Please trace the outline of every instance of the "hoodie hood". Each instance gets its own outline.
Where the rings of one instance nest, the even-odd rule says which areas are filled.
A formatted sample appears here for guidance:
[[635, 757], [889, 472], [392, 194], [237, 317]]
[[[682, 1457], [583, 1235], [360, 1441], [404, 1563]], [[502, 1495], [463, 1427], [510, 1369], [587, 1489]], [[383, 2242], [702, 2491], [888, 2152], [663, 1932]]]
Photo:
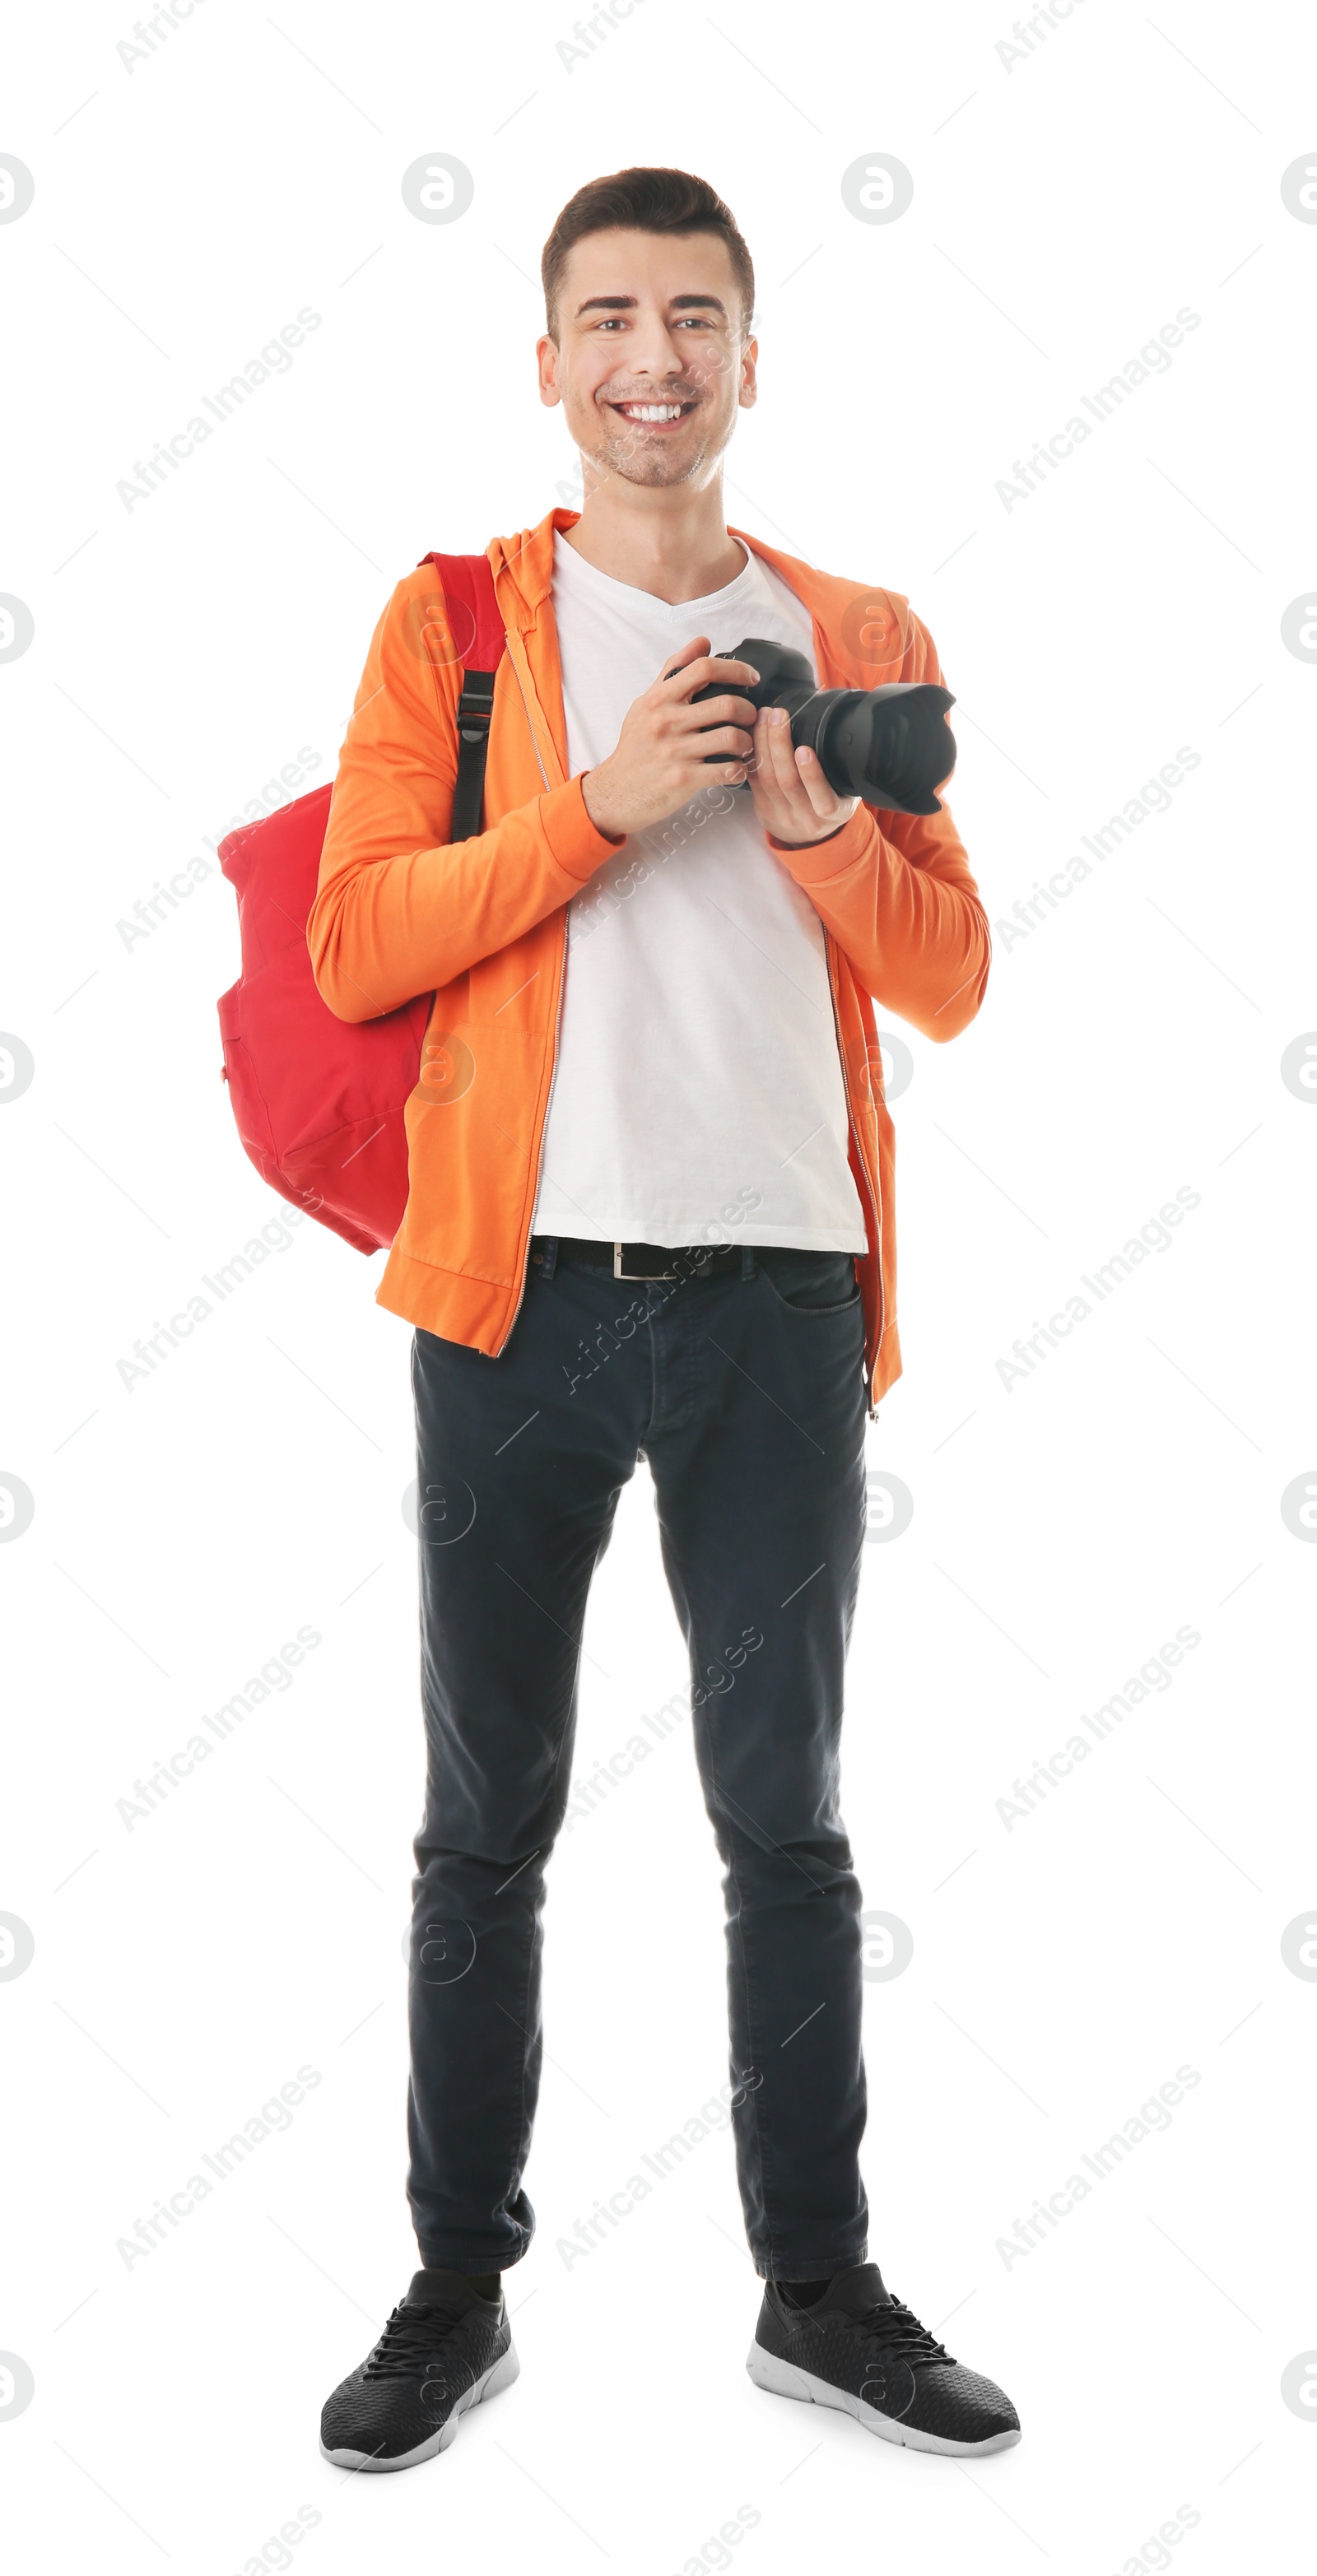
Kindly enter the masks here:
[[[728, 530], [774, 571], [807, 607], [814, 621], [816, 667], [820, 685], [876, 686], [900, 666], [911, 637], [909, 600], [878, 585], [868, 588], [824, 572], [731, 525]], [[555, 507], [535, 527], [490, 542], [487, 551], [505, 621], [525, 641], [540, 626], [545, 606], [551, 603], [554, 534], [577, 525], [581, 512]], [[552, 658], [557, 661], [556, 638]]]

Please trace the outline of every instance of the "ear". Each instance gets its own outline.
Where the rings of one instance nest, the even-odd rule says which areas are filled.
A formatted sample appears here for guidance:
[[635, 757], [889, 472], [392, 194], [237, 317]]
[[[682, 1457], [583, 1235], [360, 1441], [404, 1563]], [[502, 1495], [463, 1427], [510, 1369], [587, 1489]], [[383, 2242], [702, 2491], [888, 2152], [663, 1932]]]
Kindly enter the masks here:
[[541, 336], [536, 345], [540, 398], [543, 404], [552, 408], [562, 400], [558, 380], [559, 352], [553, 340], [546, 334]]
[[738, 406], [744, 408], [753, 407], [757, 399], [757, 369], [758, 346], [757, 339], [752, 338], [747, 341], [741, 360], [741, 379], [738, 394]]

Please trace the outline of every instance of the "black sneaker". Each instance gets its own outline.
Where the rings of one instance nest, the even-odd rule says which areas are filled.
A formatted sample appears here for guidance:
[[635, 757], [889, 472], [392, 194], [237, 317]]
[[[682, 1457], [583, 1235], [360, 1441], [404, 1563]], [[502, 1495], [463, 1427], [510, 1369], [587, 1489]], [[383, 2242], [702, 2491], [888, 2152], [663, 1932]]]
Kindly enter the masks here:
[[841, 2409], [884, 2439], [926, 2451], [960, 2456], [991, 2453], [1013, 2446], [1022, 2438], [1018, 2416], [996, 2384], [959, 2364], [885, 2287], [877, 2265], [867, 2264], [839, 2273], [813, 2305], [800, 2305], [779, 2285], [769, 2281], [746, 2368], [756, 2385], [771, 2392]]
[[502, 2293], [492, 2300], [478, 2293], [464, 2276], [450, 2271], [424, 2270], [415, 2273], [405, 2300], [393, 2311], [378, 2342], [364, 2362], [330, 2395], [321, 2417], [321, 2452], [336, 2465], [370, 2471], [400, 2470], [438, 2454], [454, 2440], [460, 2416], [469, 2408], [511, 2384], [519, 2370]]

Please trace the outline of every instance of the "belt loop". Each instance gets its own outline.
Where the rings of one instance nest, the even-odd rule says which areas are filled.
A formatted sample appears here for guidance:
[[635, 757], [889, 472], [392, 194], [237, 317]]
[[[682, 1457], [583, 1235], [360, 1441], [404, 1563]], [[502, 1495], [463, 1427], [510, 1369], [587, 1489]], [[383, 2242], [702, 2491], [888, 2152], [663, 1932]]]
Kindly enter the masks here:
[[752, 1244], [743, 1244], [741, 1248], [741, 1277], [744, 1282], [755, 1277], [757, 1271], [756, 1250]]
[[555, 1236], [539, 1237], [539, 1250], [541, 1257], [539, 1264], [544, 1280], [552, 1280], [556, 1270], [559, 1248], [559, 1239]]

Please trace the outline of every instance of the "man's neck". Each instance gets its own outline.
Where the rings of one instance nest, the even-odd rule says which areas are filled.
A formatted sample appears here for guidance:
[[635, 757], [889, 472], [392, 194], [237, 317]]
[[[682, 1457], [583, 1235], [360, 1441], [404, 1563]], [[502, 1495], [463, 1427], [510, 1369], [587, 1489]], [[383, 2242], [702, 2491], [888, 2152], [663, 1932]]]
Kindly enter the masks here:
[[564, 541], [594, 567], [619, 582], [647, 592], [672, 605], [710, 595], [732, 583], [746, 566], [743, 546], [728, 533], [724, 519], [721, 474], [702, 489], [637, 487], [612, 476], [592, 488], [587, 464], [585, 497], [576, 526], [563, 532]]

